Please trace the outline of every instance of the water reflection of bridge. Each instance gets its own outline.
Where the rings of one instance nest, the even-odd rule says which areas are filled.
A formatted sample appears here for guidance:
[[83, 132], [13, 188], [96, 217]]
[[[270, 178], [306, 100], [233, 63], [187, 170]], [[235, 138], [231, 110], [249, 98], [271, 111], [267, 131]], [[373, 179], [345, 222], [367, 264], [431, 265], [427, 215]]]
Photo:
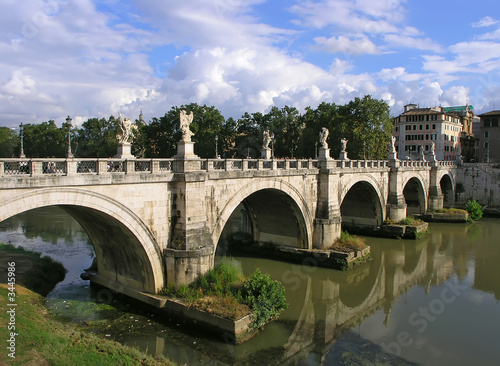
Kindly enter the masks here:
[[390, 249], [373, 251], [374, 259], [369, 266], [352, 271], [341, 283], [331, 279], [321, 280], [309, 278], [304, 296], [304, 304], [300, 318], [284, 346], [283, 358], [287, 360], [302, 360], [312, 353], [316, 354], [319, 362], [335, 342], [337, 338], [343, 331], [354, 327], [376, 311], [383, 309], [385, 313], [384, 323], [388, 324], [392, 307], [395, 301], [412, 287], [418, 284], [427, 289], [432, 285], [439, 285], [451, 277], [455, 261], [461, 258], [454, 258], [452, 237], [444, 240], [440, 231], [425, 239], [415, 242], [388, 241], [387, 245]]
[[[465, 268], [465, 259], [454, 247], [454, 236], [446, 231], [434, 230], [429, 237], [416, 241], [387, 240], [381, 245], [372, 246], [373, 261], [366, 266], [356, 268], [349, 272], [339, 272], [316, 267], [295, 266], [280, 279], [287, 285], [287, 297], [301, 299], [299, 303], [286, 312], [276, 321], [266, 326], [265, 332], [273, 333], [272, 337], [261, 336], [266, 340], [252, 339], [246, 344], [231, 348], [231, 361], [223, 361], [236, 364], [249, 358], [258, 359], [260, 355], [255, 355], [255, 348], [261, 349], [257, 353], [267, 354], [262, 358], [268, 361], [274, 360], [276, 364], [295, 364], [314, 355], [315, 361], [321, 364], [326, 355], [342, 333], [361, 324], [363, 320], [382, 309], [385, 314], [384, 323], [387, 327], [391, 319], [391, 311], [398, 298], [415, 286], [419, 286], [429, 291], [431, 286], [437, 286], [450, 279], [454, 272], [454, 268]], [[157, 354], [162, 354], [166, 346], [162, 339], [158, 338], [155, 345]], [[454, 230], [470, 230], [470, 227], [458, 226]], [[220, 364], [208, 359], [204, 359], [210, 364]], [[222, 352], [226, 351], [227, 345], [223, 345]], [[456, 269], [457, 275], [461, 276], [460, 270]]]

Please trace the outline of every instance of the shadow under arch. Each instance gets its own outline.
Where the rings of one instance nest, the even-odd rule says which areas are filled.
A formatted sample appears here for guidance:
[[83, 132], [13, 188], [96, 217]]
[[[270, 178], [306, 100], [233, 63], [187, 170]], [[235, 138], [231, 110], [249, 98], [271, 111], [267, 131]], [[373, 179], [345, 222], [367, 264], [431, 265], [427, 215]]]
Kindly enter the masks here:
[[423, 214], [427, 210], [425, 192], [421, 181], [415, 177], [411, 177], [405, 185], [403, 190], [403, 194], [407, 205], [407, 216], [410, 216], [418, 214]]
[[384, 219], [384, 212], [382, 204], [381, 197], [379, 193], [372, 183], [365, 181], [358, 181], [350, 187], [344, 196], [340, 208], [342, 220], [342, 227], [350, 231], [357, 232], [365, 230], [372, 230], [381, 226]]
[[446, 207], [451, 207], [454, 205], [455, 197], [455, 192], [453, 183], [451, 178], [448, 174], [444, 174], [439, 183], [440, 185], [441, 191], [443, 195], [443, 206]]
[[0, 203], [0, 220], [4, 220], [23, 212], [42, 207], [56, 206], [62, 209], [75, 218], [86, 232], [94, 248], [97, 260], [98, 272], [94, 277], [98, 283], [121, 293], [132, 294], [137, 291], [155, 293], [164, 286], [165, 282], [163, 261], [160, 249], [152, 233], [137, 215], [121, 203], [101, 194], [86, 190], [74, 188], [63, 188], [57, 187], [40, 189], [14, 196]]
[[284, 245], [309, 249], [312, 245], [312, 219], [306, 202], [297, 189], [290, 184], [279, 179], [271, 179], [264, 181], [253, 182], [245, 186], [227, 202], [219, 215], [212, 234], [213, 242], [217, 245], [227, 224], [238, 212], [237, 208], [243, 208], [247, 213], [250, 222], [252, 239], [257, 242], [271, 242], [278, 245]]

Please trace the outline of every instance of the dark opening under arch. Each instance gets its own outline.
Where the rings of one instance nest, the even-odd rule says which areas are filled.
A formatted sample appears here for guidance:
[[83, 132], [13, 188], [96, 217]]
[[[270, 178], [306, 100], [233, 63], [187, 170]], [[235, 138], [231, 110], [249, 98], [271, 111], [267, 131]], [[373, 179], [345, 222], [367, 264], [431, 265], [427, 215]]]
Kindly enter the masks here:
[[357, 232], [365, 230], [372, 230], [381, 226], [383, 221], [383, 215], [380, 200], [376, 191], [370, 183], [362, 181], [364, 182], [358, 182], [351, 187], [343, 200], [340, 208], [342, 219], [342, 228], [351, 232]]
[[307, 248], [307, 243], [306, 226], [301, 212], [294, 200], [284, 192], [276, 189], [262, 189], [248, 196], [235, 208], [227, 221], [221, 234], [219, 240], [217, 247], [216, 255], [221, 255], [225, 251], [227, 239], [232, 235], [238, 233], [240, 239], [245, 239], [259, 243], [268, 243], [276, 245], [282, 245], [300, 248]]
[[424, 191], [421, 182], [417, 178], [413, 177], [406, 184], [404, 188], [403, 193], [407, 206], [407, 216], [417, 215], [425, 213], [426, 208]]

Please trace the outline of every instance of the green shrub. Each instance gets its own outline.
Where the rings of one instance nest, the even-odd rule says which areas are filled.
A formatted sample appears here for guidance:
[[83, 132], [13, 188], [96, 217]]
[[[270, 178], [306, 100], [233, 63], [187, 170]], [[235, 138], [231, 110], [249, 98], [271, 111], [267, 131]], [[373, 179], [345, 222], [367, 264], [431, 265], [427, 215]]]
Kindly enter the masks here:
[[478, 220], [482, 218], [483, 212], [481, 205], [474, 199], [476, 198], [471, 198], [473, 199], [468, 200], [465, 206], [466, 209], [469, 214], [469, 221], [474, 221]]
[[284, 310], [288, 307], [288, 303], [286, 301], [286, 291], [283, 285], [278, 280], [272, 280], [268, 274], [262, 274], [259, 268], [243, 284], [242, 297], [247, 304], [252, 310], [254, 318], [253, 322], [251, 325], [252, 328], [257, 328], [261, 327], [267, 322], [272, 319], [274, 319]]

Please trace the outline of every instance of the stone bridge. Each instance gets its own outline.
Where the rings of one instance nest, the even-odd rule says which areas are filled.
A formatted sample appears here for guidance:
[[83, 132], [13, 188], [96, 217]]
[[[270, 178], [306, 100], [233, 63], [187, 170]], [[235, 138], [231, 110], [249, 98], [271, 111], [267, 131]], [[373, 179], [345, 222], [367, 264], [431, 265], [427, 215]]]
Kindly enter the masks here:
[[90, 280], [114, 290], [142, 300], [169, 284], [188, 283], [213, 266], [218, 243], [225, 231], [241, 230], [248, 233], [255, 241], [311, 249], [329, 247], [340, 235], [342, 225], [376, 229], [387, 219], [398, 221], [408, 215], [454, 203], [457, 167], [451, 162], [408, 161], [336, 160], [325, 156], [312, 160], [241, 159], [201, 159], [193, 155], [162, 159], [0, 159], [0, 221], [25, 211], [47, 206], [58, 206], [74, 217], [86, 231], [95, 249], [98, 269]]

